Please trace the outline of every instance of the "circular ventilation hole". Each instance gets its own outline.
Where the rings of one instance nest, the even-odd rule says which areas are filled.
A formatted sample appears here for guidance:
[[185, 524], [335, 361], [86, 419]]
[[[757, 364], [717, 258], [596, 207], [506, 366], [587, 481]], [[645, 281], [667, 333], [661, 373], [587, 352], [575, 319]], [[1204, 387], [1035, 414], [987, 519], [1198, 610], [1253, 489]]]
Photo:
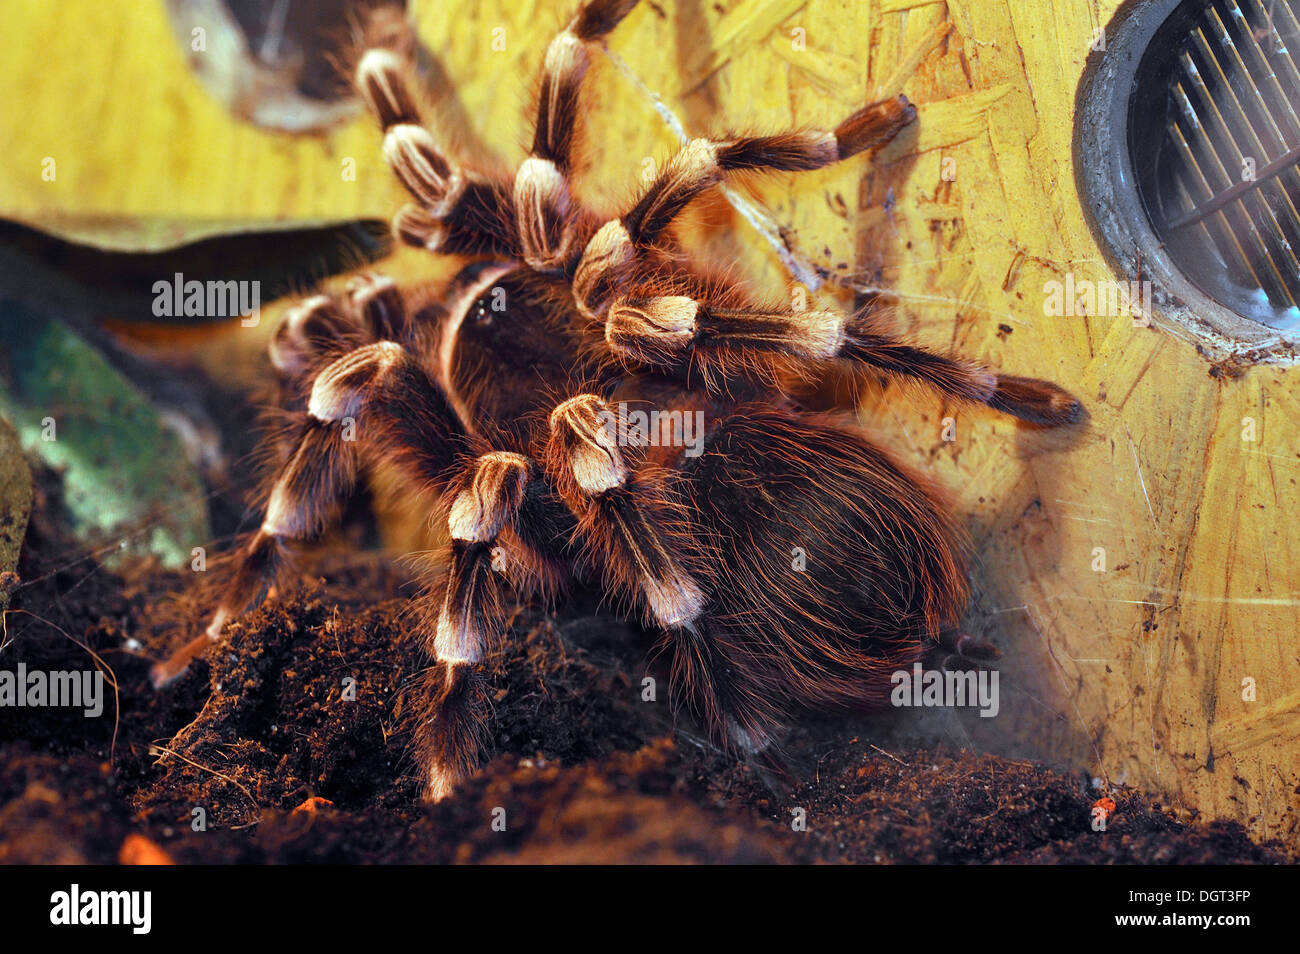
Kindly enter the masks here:
[[1285, 331], [1300, 331], [1300, 88], [1300, 69], [1287, 41], [1300, 48], [1300, 0], [1213, 0], [1209, 2], [1183, 2], [1156, 33], [1138, 66], [1127, 126], [1137, 189], [1153, 227], [1174, 261], [1204, 292], [1241, 315]]
[[1114, 266], [1131, 280], [1150, 281], [1159, 316], [1198, 332], [1197, 343], [1211, 356], [1247, 354], [1256, 360], [1295, 360], [1300, 339], [1300, 0], [1130, 0], [1106, 29], [1106, 37], [1089, 59], [1076, 111], [1076, 171], [1096, 235]]

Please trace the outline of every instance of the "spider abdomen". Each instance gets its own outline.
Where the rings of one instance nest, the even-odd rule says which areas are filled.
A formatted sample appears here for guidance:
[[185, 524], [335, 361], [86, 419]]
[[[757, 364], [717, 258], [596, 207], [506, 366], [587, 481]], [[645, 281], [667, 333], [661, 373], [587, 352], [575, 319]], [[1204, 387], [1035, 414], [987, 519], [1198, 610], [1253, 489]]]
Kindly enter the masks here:
[[876, 707], [888, 699], [892, 671], [910, 666], [941, 630], [954, 624], [964, 604], [967, 586], [961, 534], [936, 491], [854, 430], [833, 420], [757, 405], [739, 409], [713, 429], [701, 457], [684, 464], [690, 509], [714, 555], [703, 580], [712, 597], [701, 626], [720, 654], [732, 661], [736, 677], [779, 709]]

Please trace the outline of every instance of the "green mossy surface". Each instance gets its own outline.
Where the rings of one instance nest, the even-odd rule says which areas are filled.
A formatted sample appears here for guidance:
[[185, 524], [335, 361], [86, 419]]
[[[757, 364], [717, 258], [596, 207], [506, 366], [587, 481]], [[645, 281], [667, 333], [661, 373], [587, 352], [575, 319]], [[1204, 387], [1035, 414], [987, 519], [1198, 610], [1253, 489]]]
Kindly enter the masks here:
[[0, 304], [0, 415], [11, 422], [23, 451], [63, 473], [66, 504], [78, 537], [96, 548], [117, 548], [138, 555], [153, 554], [167, 567], [177, 568], [190, 562], [192, 548], [210, 541], [204, 489], [177, 436], [166, 427], [148, 400], [97, 351], [61, 323], [8, 301]]

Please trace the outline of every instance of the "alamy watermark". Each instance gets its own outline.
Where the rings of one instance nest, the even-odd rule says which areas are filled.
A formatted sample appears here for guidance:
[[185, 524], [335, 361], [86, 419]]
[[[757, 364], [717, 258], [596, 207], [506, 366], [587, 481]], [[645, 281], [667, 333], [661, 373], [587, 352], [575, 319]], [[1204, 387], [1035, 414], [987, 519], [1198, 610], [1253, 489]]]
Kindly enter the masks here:
[[78, 883], [72, 883], [68, 891], [56, 891], [51, 894], [50, 924], [58, 926], [110, 926], [115, 925], [130, 926], [134, 935], [148, 934], [151, 930], [152, 893], [148, 890], [99, 891], [82, 889]]
[[617, 446], [646, 447], [683, 447], [684, 456], [690, 458], [697, 457], [702, 453], [705, 433], [705, 416], [703, 411], [674, 410], [670, 411], [632, 409], [623, 401], [615, 407], [602, 410], [598, 415], [600, 425]]
[[1043, 308], [1044, 314], [1050, 317], [1075, 317], [1088, 316], [1111, 317], [1131, 317], [1136, 325], [1149, 325], [1152, 313], [1152, 285], [1150, 281], [1094, 281], [1086, 279], [1076, 279], [1073, 273], [1066, 273], [1064, 282], [1052, 280], [1045, 282], [1043, 288], [1044, 297]]
[[892, 673], [891, 682], [894, 686], [891, 695], [891, 704], [896, 707], [979, 707], [981, 717], [995, 717], [999, 711], [999, 672], [995, 670], [927, 670], [917, 661], [911, 671], [899, 670]]
[[60, 671], [29, 670], [25, 663], [19, 663], [16, 670], [0, 670], [0, 708], [46, 708], [81, 708], [86, 719], [102, 715], [104, 675], [101, 670]]
[[185, 280], [183, 273], [176, 272], [172, 280], [159, 280], [153, 284], [153, 314], [157, 317], [241, 318], [241, 326], [255, 327], [260, 321], [260, 281]]

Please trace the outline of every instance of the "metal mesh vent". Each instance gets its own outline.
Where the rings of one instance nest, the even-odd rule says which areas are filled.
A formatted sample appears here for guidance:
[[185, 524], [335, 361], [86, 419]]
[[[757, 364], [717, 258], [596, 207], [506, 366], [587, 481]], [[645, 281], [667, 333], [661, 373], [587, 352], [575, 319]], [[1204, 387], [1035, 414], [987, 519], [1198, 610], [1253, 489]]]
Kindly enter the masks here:
[[1287, 332], [1300, 330], [1300, 0], [1190, 0], [1181, 4], [1155, 34], [1136, 71], [1129, 111], [1129, 142], [1138, 191], [1152, 225], [1171, 258], [1202, 291], [1239, 314]]

